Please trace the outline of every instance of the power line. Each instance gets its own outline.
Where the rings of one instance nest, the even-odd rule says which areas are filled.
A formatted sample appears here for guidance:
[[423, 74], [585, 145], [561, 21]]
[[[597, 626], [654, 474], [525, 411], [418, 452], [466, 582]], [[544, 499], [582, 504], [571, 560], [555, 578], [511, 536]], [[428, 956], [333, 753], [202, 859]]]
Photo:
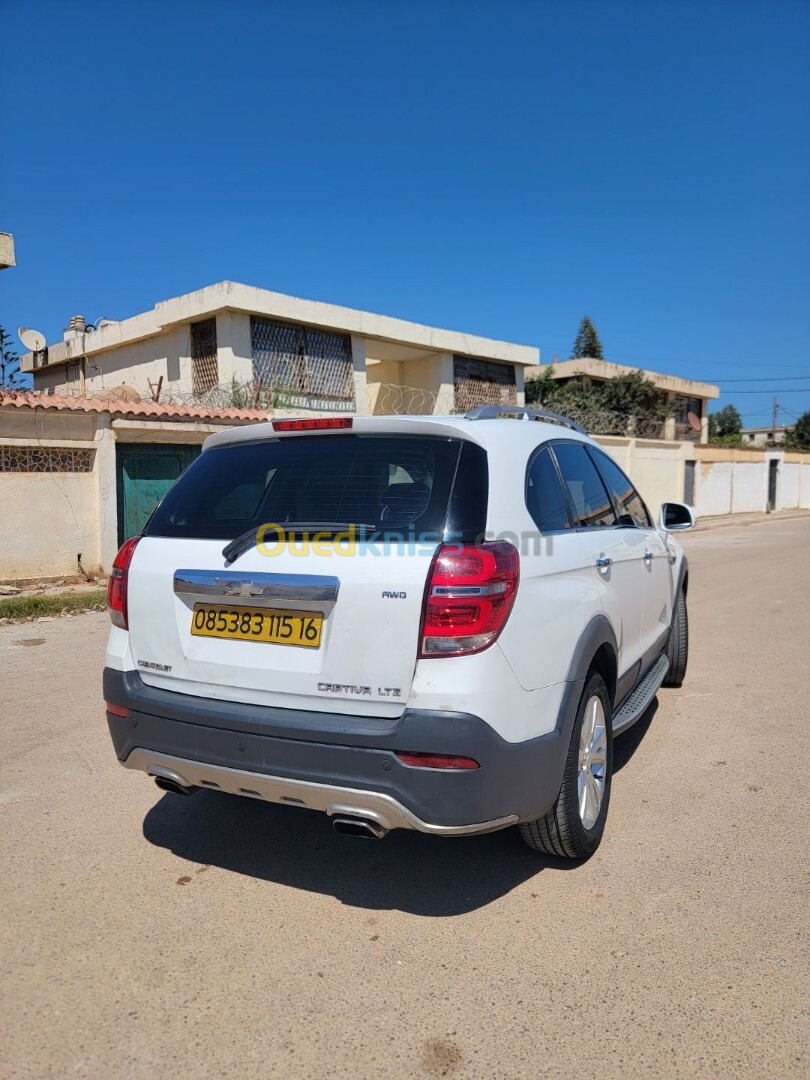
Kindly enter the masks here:
[[772, 377], [767, 376], [762, 378], [728, 379], [724, 379], [715, 377], [709, 381], [724, 383], [734, 383], [758, 381], [778, 382], [791, 381], [810, 381], [810, 376], [798, 376]]
[[[694, 364], [699, 362], [694, 359], [662, 358], [629, 354], [620, 354], [612, 352], [604, 359], [608, 362], [620, 360], [635, 360], [647, 363], [682, 364]], [[763, 360], [733, 361], [721, 361], [711, 360], [712, 366], [729, 366], [737, 368], [749, 366], [763, 366], [773, 363], [773, 361]], [[552, 347], [541, 345], [542, 355], [557, 354], [563, 356], [562, 362], [578, 358], [573, 358], [566, 355], [568, 348]], [[778, 364], [785, 369], [795, 368], [807, 371], [808, 362], [796, 364]]]
[[[727, 392], [729, 396], [743, 394], [769, 394], [773, 392], [768, 388], [753, 390], [735, 390]], [[791, 393], [810, 394], [810, 388], [788, 388], [778, 390], [779, 394]]]

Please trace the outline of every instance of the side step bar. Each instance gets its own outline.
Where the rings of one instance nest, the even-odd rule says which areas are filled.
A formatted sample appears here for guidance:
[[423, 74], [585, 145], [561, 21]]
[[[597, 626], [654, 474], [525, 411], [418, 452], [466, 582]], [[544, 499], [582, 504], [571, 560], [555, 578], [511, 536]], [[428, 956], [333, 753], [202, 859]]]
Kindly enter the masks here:
[[669, 661], [663, 653], [654, 663], [648, 671], [623, 702], [613, 718], [612, 726], [614, 737], [626, 730], [641, 717], [658, 691], [669, 669]]

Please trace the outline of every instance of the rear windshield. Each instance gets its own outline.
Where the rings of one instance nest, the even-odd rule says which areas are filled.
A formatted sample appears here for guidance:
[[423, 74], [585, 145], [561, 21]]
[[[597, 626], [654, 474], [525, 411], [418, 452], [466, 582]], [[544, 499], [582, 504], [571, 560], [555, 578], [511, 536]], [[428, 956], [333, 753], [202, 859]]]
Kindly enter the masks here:
[[[337, 525], [353, 524], [384, 532], [443, 533], [450, 517], [456, 527], [485, 529], [486, 494], [485, 452], [462, 440], [437, 437], [331, 435], [248, 442], [210, 449], [199, 456], [168, 492], [145, 527], [144, 535], [229, 540], [264, 524]], [[458, 491], [464, 491], [464, 507], [452, 496], [460, 459], [474, 459], [484, 479], [470, 484], [470, 468]]]

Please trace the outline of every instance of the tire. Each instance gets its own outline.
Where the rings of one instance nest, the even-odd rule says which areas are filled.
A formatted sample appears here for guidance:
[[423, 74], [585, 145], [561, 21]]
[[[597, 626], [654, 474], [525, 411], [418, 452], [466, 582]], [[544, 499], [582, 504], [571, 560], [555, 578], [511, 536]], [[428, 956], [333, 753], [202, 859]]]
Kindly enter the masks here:
[[[518, 825], [520, 833], [528, 847], [547, 855], [580, 860], [589, 857], [598, 847], [604, 831], [611, 791], [613, 752], [611, 703], [605, 683], [599, 674], [593, 673], [587, 679], [579, 705], [566, 759], [561, 787], [553, 807], [544, 817]], [[593, 816], [593, 802], [581, 813], [581, 797], [580, 776], [586, 773], [581, 757], [581, 736], [585, 727], [586, 739], [596, 700], [600, 707], [604, 731], [604, 775], [598, 812]], [[594, 757], [588, 767], [591, 771], [598, 769], [599, 761]], [[591, 792], [598, 783], [594, 780], [591, 785]]]
[[663, 681], [663, 686], [676, 688], [682, 685], [686, 673], [688, 658], [688, 617], [685, 593], [681, 590], [678, 595], [673, 614], [669, 640], [667, 646], [667, 656], [670, 665], [666, 676]]

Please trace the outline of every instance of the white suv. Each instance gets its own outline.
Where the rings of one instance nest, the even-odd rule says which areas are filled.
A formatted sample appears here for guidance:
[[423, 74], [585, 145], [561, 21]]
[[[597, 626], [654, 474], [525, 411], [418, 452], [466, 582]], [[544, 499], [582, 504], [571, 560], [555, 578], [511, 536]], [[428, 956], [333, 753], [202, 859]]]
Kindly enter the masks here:
[[187, 795], [204, 788], [327, 812], [339, 832], [380, 838], [396, 827], [447, 836], [481, 833], [517, 824], [530, 847], [557, 856], [584, 858], [602, 837], [610, 797], [613, 737], [640, 718], [661, 684], [680, 685], [687, 661], [687, 560], [668, 532], [695, 524], [691, 508], [665, 503], [657, 527], [632, 484], [611, 458], [572, 421], [538, 410], [487, 405], [464, 416], [339, 417], [274, 421], [215, 434], [153, 513], [141, 537], [128, 540], [117, 555], [108, 596], [112, 624], [103, 676], [107, 715], [117, 756], [125, 767], [145, 771], [164, 789]]

